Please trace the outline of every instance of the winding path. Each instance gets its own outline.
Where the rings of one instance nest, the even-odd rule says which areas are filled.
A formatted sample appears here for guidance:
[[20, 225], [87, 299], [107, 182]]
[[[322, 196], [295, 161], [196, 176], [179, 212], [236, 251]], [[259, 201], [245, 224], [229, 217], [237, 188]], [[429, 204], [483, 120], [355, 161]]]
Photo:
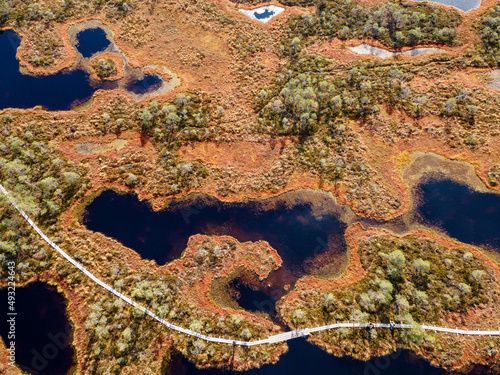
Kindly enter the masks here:
[[[312, 333], [327, 330], [342, 328], [391, 328], [390, 324], [384, 323], [338, 323], [311, 328], [307, 328], [290, 331], [268, 337], [269, 338], [253, 341], [249, 341], [233, 340], [210, 336], [195, 332], [173, 324], [166, 321], [147, 309], [116, 290], [95, 276], [79, 263], [65, 252], [44, 234], [22, 209], [17, 204], [17, 203], [7, 190], [0, 183], [0, 190], [7, 198], [10, 202], [29, 224], [40, 236], [48, 244], [68, 261], [96, 283], [130, 305], [141, 310], [148, 315], [170, 329], [210, 342], [232, 345], [245, 346], [253, 346], [265, 344], [271, 344], [290, 340], [295, 338], [307, 336]], [[424, 325], [419, 326], [425, 330], [463, 335], [500, 336], [500, 331], [476, 331], [456, 329]], [[410, 329], [415, 327], [412, 325], [404, 324], [394, 324], [392, 328], [397, 329]]]

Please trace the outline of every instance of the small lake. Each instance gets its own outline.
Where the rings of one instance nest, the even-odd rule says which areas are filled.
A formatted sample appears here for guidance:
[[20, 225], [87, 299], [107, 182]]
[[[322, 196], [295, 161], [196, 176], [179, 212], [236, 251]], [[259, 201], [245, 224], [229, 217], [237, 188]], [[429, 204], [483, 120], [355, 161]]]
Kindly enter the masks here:
[[104, 30], [100, 28], [90, 28], [77, 33], [77, 50], [81, 53], [83, 57], [87, 58], [93, 55], [98, 52], [104, 51], [111, 43], [107, 38], [106, 34]]
[[[64, 297], [58, 293], [56, 288], [41, 282], [35, 282], [23, 287], [16, 287], [16, 301], [15, 306], [17, 314], [15, 318], [15, 332], [16, 362], [21, 369], [33, 375], [66, 375], [74, 364], [74, 351], [71, 345], [72, 335], [72, 329], [65, 314], [66, 307]], [[4, 343], [11, 342], [8, 338], [9, 326], [7, 322], [7, 295], [7, 288], [2, 288], [0, 294], [2, 321], [0, 325], [0, 334]]]
[[[481, 0], [437, 0], [435, 1], [429, 1], [431, 2], [438, 3], [444, 5], [451, 6], [461, 10], [465, 12], [467, 12], [471, 10], [479, 8], [481, 5]], [[427, 1], [425, 0], [414, 0], [419, 2], [423, 1]]]
[[215, 235], [230, 235], [241, 242], [264, 240], [277, 250], [284, 262], [283, 266], [297, 274], [301, 274], [308, 266], [308, 262], [318, 255], [328, 253], [333, 259], [346, 257], [346, 246], [344, 235], [346, 224], [342, 223], [335, 214], [314, 215], [311, 204], [298, 200], [288, 204], [286, 200], [287, 194], [266, 200], [260, 199], [231, 203], [222, 202], [215, 198], [204, 195], [192, 195], [182, 199], [172, 199], [167, 208], [158, 212], [154, 212], [147, 201], [139, 201], [135, 194], [119, 194], [109, 189], [96, 197], [92, 203], [87, 206], [83, 221], [87, 228], [114, 238], [136, 251], [144, 258], [153, 259], [160, 265], [180, 257], [181, 253], [185, 248], [189, 237], [196, 234]]
[[240, 9], [238, 10], [252, 19], [258, 20], [265, 23], [275, 16], [283, 12], [286, 9], [281, 7], [270, 5], [269, 6], [265, 6], [250, 10], [244, 9]]
[[490, 246], [500, 251], [500, 193], [486, 193], [474, 191], [465, 185], [450, 180], [431, 178], [418, 186], [419, 195], [417, 213], [425, 223], [438, 227], [445, 231], [451, 236], [462, 242], [477, 245]]
[[[168, 369], [164, 374], [169, 375], [274, 375], [278, 374], [297, 375], [313, 374], [318, 375], [447, 375], [446, 371], [431, 366], [427, 361], [417, 358], [412, 352], [405, 350], [396, 352], [390, 355], [373, 359], [367, 362], [345, 357], [340, 358], [329, 354], [320, 348], [309, 343], [302, 337], [288, 342], [289, 351], [282, 356], [278, 363], [265, 365], [260, 368], [242, 372], [216, 369], [198, 370], [195, 366], [180, 355], [174, 356]], [[472, 371], [471, 375], [478, 374]]]
[[428, 47], [416, 48], [403, 52], [392, 52], [385, 49], [380, 48], [366, 44], [367, 43], [363, 43], [354, 47], [347, 47], [352, 51], [358, 54], [372, 54], [377, 56], [381, 58], [386, 58], [391, 57], [402, 54], [407, 55], [415, 56], [415, 55], [431, 53], [446, 52], [446, 50], [438, 48]]

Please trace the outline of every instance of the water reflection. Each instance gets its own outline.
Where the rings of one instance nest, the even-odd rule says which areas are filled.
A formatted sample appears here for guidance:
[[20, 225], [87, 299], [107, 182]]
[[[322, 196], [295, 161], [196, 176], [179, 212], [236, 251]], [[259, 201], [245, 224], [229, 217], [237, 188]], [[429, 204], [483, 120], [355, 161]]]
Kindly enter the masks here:
[[381, 58], [386, 58], [391, 57], [402, 54], [407, 55], [415, 56], [415, 55], [431, 53], [446, 52], [446, 50], [438, 48], [428, 47], [415, 48], [404, 52], [392, 52], [385, 49], [380, 48], [363, 43], [359, 45], [354, 47], [347, 47], [352, 51], [358, 54], [372, 54], [377, 56]]
[[465, 185], [450, 180], [431, 178], [419, 186], [418, 190], [420, 194], [417, 212], [423, 221], [444, 230], [451, 236], [462, 242], [478, 245], [490, 246], [500, 251], [500, 193], [483, 193], [472, 190]]
[[[433, 0], [435, 1], [430, 1], [433, 2], [438, 3], [444, 5], [451, 6], [461, 10], [465, 12], [467, 12], [471, 10], [479, 8], [481, 5], [481, 0]], [[419, 2], [424, 1], [428, 1], [426, 0], [414, 0]]]
[[0, 34], [0, 77], [0, 110], [8, 107], [17, 108], [29, 108], [40, 105], [49, 110], [67, 110], [90, 99], [95, 91], [99, 89], [112, 89], [118, 86], [113, 82], [101, 82], [90, 80], [89, 73], [82, 70], [71, 70], [66, 69], [53, 75], [45, 75], [35, 76], [20, 73], [20, 63], [16, 58], [16, 51], [20, 44], [20, 38], [14, 31], [8, 30]]
[[315, 215], [313, 206], [306, 197], [297, 199], [291, 203], [286, 202], [287, 194], [277, 198], [249, 200], [244, 202], [227, 203], [205, 195], [193, 195], [183, 199], [172, 200], [167, 209], [157, 212], [152, 211], [148, 202], [140, 202], [135, 194], [120, 194], [109, 190], [100, 194], [86, 209], [84, 222], [88, 229], [99, 232], [116, 239], [136, 251], [144, 258], [153, 259], [160, 265], [179, 257], [186, 246], [189, 237], [196, 234], [217, 235], [230, 235], [241, 242], [264, 240], [277, 250], [284, 262], [283, 266], [295, 274], [301, 274], [314, 258], [326, 253], [331, 255], [330, 261], [340, 258], [339, 262], [345, 262], [346, 248], [344, 233], [347, 225], [339, 220], [338, 215], [325, 209], [322, 215]]

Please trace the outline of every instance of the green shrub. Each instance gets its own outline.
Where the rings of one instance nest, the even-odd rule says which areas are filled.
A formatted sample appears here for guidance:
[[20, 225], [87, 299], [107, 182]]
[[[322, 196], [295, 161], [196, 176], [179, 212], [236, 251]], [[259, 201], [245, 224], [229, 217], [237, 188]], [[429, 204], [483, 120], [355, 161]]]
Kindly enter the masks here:
[[105, 58], [101, 58], [95, 61], [94, 61], [92, 65], [98, 77], [102, 79], [107, 78], [113, 76], [117, 74], [117, 68], [113, 60]]

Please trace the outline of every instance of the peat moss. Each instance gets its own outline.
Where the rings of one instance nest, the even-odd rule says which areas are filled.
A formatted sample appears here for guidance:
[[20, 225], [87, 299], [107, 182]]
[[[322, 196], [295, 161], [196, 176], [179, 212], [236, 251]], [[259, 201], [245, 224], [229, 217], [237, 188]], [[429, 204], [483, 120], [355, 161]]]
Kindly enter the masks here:
[[[229, 238], [212, 238], [204, 236], [191, 237], [187, 250], [180, 259], [170, 264], [160, 272], [153, 273], [145, 269], [136, 270], [132, 273], [128, 268], [122, 266], [118, 260], [101, 277], [110, 281], [115, 288], [171, 323], [199, 332], [217, 337], [236, 338], [247, 340], [263, 338], [274, 333], [278, 328], [265, 319], [254, 317], [248, 313], [242, 314], [230, 309], [220, 309], [207, 299], [211, 277], [223, 277], [236, 267], [247, 263], [263, 277], [278, 265], [273, 250], [262, 242], [241, 244]], [[89, 299], [90, 310], [84, 324], [86, 332], [86, 352], [91, 354], [84, 362], [90, 374], [100, 374], [109, 369], [118, 373], [131, 371], [138, 366], [145, 365], [149, 368], [159, 365], [151, 352], [159, 352], [162, 341], [169, 350], [176, 350], [201, 367], [214, 366], [229, 366], [234, 355], [246, 356], [247, 360], [234, 363], [235, 368], [240, 369], [275, 361], [286, 349], [285, 344], [247, 349], [211, 343], [170, 330], [144, 315], [142, 311], [131, 307], [115, 297], [100, 292]], [[202, 294], [206, 288], [207, 295]]]

